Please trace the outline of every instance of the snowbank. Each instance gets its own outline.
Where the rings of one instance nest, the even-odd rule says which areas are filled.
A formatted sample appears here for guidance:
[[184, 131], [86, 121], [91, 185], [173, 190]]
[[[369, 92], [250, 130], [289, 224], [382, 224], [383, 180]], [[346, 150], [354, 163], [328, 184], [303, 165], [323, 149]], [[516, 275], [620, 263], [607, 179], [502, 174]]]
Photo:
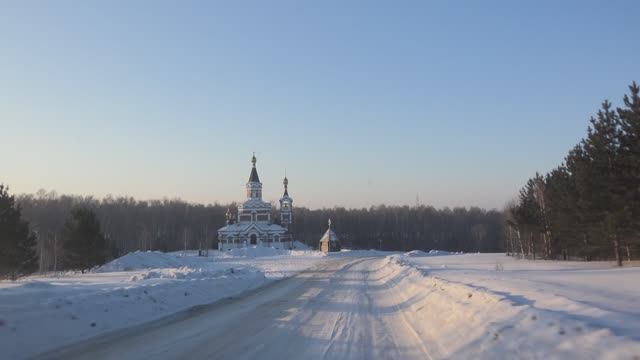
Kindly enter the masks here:
[[252, 246], [254, 247], [238, 248], [220, 252], [214, 251], [212, 256], [219, 256], [227, 258], [254, 258], [265, 257], [290, 256], [322, 257], [326, 255], [321, 252], [313, 250], [296, 250], [280, 249], [268, 247], [264, 247]]
[[170, 253], [154, 252], [132, 252], [112, 261], [87, 274], [75, 273], [38, 275], [25, 278], [16, 282], [0, 281], [0, 340], [1, 358], [26, 358], [47, 350], [117, 329], [131, 326], [166, 316], [181, 310], [236, 295], [266, 284], [276, 279], [290, 276], [315, 264], [323, 258], [319, 252], [305, 251], [275, 251], [267, 250], [250, 250], [236, 257], [212, 251], [210, 257], [199, 257], [195, 251]]
[[238, 248], [229, 250], [225, 252], [225, 255], [233, 257], [253, 257], [278, 256], [288, 255], [290, 250], [272, 248], [266, 247], [247, 247], [245, 248]]
[[306, 244], [296, 240], [296, 241], [293, 242], [293, 248], [296, 250], [314, 250], [312, 247]]
[[328, 256], [336, 258], [347, 257], [383, 257], [388, 256], [391, 254], [396, 254], [396, 252], [381, 251], [372, 249], [366, 250], [359, 250], [343, 249], [338, 252], [333, 252], [327, 253], [327, 257]]
[[129, 253], [106, 264], [96, 269], [95, 272], [102, 273], [107, 272], [126, 271], [155, 268], [173, 268], [194, 265], [193, 257], [189, 256], [180, 256], [176, 253], [170, 254], [157, 251], [149, 251], [145, 252], [139, 251]]
[[536, 261], [519, 261], [508, 258], [503, 254], [474, 254], [436, 257], [403, 255], [387, 256], [387, 265], [381, 269], [387, 273], [374, 275], [390, 277], [393, 291], [406, 299], [415, 325], [423, 334], [434, 334], [430, 347], [433, 358], [484, 358], [605, 359], [634, 359], [640, 352], [640, 308], [637, 304], [640, 292], [636, 285], [640, 280], [640, 268], [617, 269], [606, 263], [572, 263]]
[[449, 255], [453, 255], [462, 254], [462, 253], [444, 251], [442, 250], [430, 250], [429, 252], [425, 252], [420, 250], [414, 250], [404, 254], [405, 256], [414, 257], [435, 256]]

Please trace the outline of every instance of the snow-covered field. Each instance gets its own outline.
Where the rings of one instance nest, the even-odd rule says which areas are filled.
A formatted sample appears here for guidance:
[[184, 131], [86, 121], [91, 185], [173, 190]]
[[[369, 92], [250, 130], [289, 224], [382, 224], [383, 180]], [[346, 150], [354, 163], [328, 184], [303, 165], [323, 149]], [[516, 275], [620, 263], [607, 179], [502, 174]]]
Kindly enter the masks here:
[[29, 276], [16, 282], [0, 281], [0, 358], [23, 358], [46, 350], [113, 330], [130, 326], [162, 317], [196, 305], [209, 303], [222, 298], [233, 296], [311, 267], [323, 259], [323, 255], [315, 251], [298, 251], [252, 248], [232, 250], [223, 254], [217, 251], [209, 251], [209, 257], [198, 257], [196, 251], [168, 253], [154, 252], [136, 252], [128, 254], [88, 273], [67, 273]]
[[[265, 358], [433, 358], [640, 359], [640, 267], [615, 268], [612, 263], [597, 263], [518, 260], [499, 254], [450, 254], [442, 251], [398, 253], [370, 251], [347, 251], [327, 256], [314, 251], [289, 251], [269, 249], [237, 249], [225, 253], [211, 252], [209, 257], [198, 257], [195, 252], [161, 253], [157, 252], [131, 253], [89, 273], [34, 276], [15, 282], [0, 282], [0, 358], [23, 358], [111, 331], [150, 321], [198, 305], [229, 297], [234, 299], [173, 324], [151, 325], [126, 343], [128, 357], [172, 358], [187, 353], [206, 358], [215, 356], [238, 358], [258, 356]], [[99, 348], [88, 357], [111, 356], [113, 349], [122, 349], [122, 339], [115, 337], [106, 343], [85, 345]], [[254, 293], [247, 291], [293, 275], [295, 277]], [[181, 337], [179, 345], [168, 340], [177, 334]]]

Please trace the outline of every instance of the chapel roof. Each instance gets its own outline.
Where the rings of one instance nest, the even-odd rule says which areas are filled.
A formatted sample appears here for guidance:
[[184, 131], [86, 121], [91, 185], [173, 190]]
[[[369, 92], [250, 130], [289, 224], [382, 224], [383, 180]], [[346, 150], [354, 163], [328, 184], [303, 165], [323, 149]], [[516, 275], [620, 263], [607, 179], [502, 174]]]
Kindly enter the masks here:
[[325, 241], [337, 242], [338, 240], [338, 238], [335, 232], [330, 228], [325, 232], [325, 233], [320, 240], [320, 242], [327, 242]]
[[236, 223], [227, 225], [222, 227], [217, 231], [224, 232], [244, 232], [248, 231], [252, 227], [262, 232], [270, 231], [273, 232], [286, 232], [286, 228], [283, 227], [277, 224], [268, 224], [256, 222], [244, 222], [240, 223]]

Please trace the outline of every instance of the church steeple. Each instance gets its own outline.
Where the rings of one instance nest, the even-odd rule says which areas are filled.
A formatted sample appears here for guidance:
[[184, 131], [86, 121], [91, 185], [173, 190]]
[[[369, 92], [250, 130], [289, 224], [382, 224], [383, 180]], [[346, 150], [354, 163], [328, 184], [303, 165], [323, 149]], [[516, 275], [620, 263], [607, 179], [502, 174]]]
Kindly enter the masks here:
[[285, 176], [283, 180], [284, 190], [284, 195], [288, 196], [288, 180], [286, 176], [286, 173]]
[[256, 168], [256, 161], [255, 152], [252, 157], [252, 169], [250, 175], [249, 182], [255, 182], [259, 183], [260, 182]]
[[262, 200], [262, 185], [259, 179], [256, 167], [256, 158], [254, 153], [252, 157], [252, 167], [249, 180], [246, 185], [247, 197], [249, 199], [255, 199]]
[[281, 199], [279, 200], [280, 204], [280, 212], [281, 222], [282, 226], [288, 228], [292, 221], [292, 205], [293, 199], [289, 196], [288, 191], [288, 180], [285, 173], [283, 181], [284, 189], [284, 193]]

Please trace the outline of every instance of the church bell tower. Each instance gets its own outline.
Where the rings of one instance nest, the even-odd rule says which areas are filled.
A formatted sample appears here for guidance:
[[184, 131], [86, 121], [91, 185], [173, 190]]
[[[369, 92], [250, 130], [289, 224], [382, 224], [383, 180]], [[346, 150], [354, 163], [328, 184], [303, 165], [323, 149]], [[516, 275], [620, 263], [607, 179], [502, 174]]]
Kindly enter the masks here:
[[246, 185], [246, 195], [248, 200], [256, 199], [261, 201], [262, 197], [262, 184], [259, 179], [256, 167], [256, 158], [254, 153], [252, 159], [252, 168], [249, 180]]
[[284, 193], [281, 199], [279, 200], [280, 204], [280, 215], [281, 225], [288, 229], [290, 224], [292, 223], [292, 207], [293, 199], [289, 196], [288, 191], [288, 180], [285, 174], [283, 181], [284, 189]]

